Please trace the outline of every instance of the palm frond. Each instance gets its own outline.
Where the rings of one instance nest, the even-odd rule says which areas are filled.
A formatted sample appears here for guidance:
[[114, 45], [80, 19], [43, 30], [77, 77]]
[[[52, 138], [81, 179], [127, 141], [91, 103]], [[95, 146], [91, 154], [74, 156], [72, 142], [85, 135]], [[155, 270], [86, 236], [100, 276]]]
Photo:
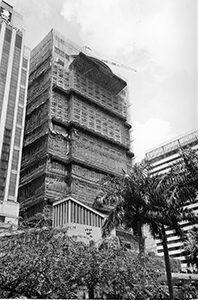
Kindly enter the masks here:
[[198, 229], [197, 227], [193, 227], [188, 233], [188, 236], [184, 242], [184, 248], [183, 255], [186, 257], [188, 265], [188, 266], [192, 265], [191, 266], [197, 265], [196, 266], [198, 270]]
[[123, 181], [123, 179], [119, 177], [105, 176], [100, 182], [101, 186], [101, 190], [94, 200], [93, 207], [98, 208], [106, 206], [104, 205], [112, 206], [117, 204], [122, 198], [124, 186]]
[[185, 167], [188, 172], [189, 177], [188, 180], [193, 182], [194, 185], [197, 190], [198, 188], [198, 151], [189, 147], [185, 147], [185, 148], [180, 147], [179, 152], [184, 162]]
[[114, 228], [118, 227], [124, 223], [125, 221], [124, 215], [123, 202], [119, 202], [111, 211], [107, 218], [106, 218], [102, 227], [102, 236], [103, 238], [108, 236]]

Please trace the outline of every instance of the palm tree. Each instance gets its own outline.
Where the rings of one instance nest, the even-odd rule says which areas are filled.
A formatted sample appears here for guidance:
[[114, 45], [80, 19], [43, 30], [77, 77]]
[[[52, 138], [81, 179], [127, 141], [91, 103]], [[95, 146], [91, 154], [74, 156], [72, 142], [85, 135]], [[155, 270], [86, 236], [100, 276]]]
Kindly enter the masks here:
[[193, 211], [185, 206], [189, 201], [193, 201], [196, 195], [193, 188], [187, 186], [187, 182], [188, 182], [181, 172], [181, 168], [178, 166], [173, 166], [170, 171], [163, 176], [157, 175], [150, 177], [150, 181], [147, 187], [148, 189], [147, 191], [149, 200], [148, 201], [150, 207], [147, 212], [149, 221], [149, 226], [151, 233], [154, 238], [160, 238], [162, 242], [167, 276], [167, 280], [169, 289], [170, 299], [174, 299], [170, 262], [167, 241], [167, 237], [166, 230], [173, 230], [177, 236], [181, 237], [181, 240], [185, 238], [184, 232], [182, 230], [180, 225], [182, 221], [186, 221], [190, 222], [194, 224], [198, 222], [198, 218]]
[[104, 223], [102, 230], [104, 236], [110, 233], [113, 228], [123, 225], [127, 228], [132, 228], [134, 233], [139, 239], [139, 248], [141, 257], [144, 251], [144, 245], [142, 232], [143, 224], [148, 226], [154, 238], [159, 237], [162, 241], [163, 246], [169, 292], [171, 300], [174, 299], [170, 265], [167, 242], [166, 229], [173, 229], [177, 235], [183, 239], [184, 235], [179, 223], [185, 220], [193, 222], [198, 222], [198, 218], [194, 215], [193, 211], [185, 207], [186, 200], [194, 199], [195, 195], [194, 190], [188, 188], [187, 182], [184, 170], [182, 164], [174, 166], [164, 175], [149, 175], [149, 165], [143, 161], [142, 163], [134, 165], [130, 175], [125, 174], [123, 179], [111, 179], [103, 188], [103, 193], [97, 197], [95, 204], [101, 206], [109, 203], [115, 205]]
[[102, 184], [102, 189], [100, 194], [96, 198], [94, 204], [94, 208], [100, 209], [106, 205], [115, 206], [111, 210], [108, 216], [103, 225], [102, 232], [102, 237], [107, 237], [115, 227], [124, 226], [125, 229], [132, 229], [135, 236], [139, 237], [139, 251], [141, 256], [143, 256], [144, 250], [143, 225], [147, 223], [146, 217], [147, 205], [147, 198], [145, 189], [147, 184], [148, 165], [143, 161], [140, 165], [136, 164], [133, 168], [131, 174], [129, 175], [124, 172], [124, 176], [122, 178], [118, 177], [109, 177], [105, 178]]
[[[148, 186], [149, 200], [151, 207], [150, 214], [151, 212], [150, 229], [154, 237], [159, 237], [162, 241], [164, 253], [169, 290], [171, 299], [174, 299], [172, 284], [171, 274], [167, 244], [166, 229], [171, 229], [183, 240], [187, 239], [180, 227], [181, 221], [186, 221], [192, 224], [198, 224], [198, 218], [192, 210], [186, 207], [187, 204], [194, 201], [197, 195], [198, 183], [198, 157], [197, 152], [189, 147], [184, 149], [182, 148], [178, 149], [181, 157], [179, 161], [175, 163], [167, 173], [162, 176], [158, 175], [153, 176], [150, 178], [151, 182]], [[156, 215], [155, 216], [152, 223], [152, 214]]]
[[198, 190], [198, 150], [190, 148], [191, 147], [182, 148], [182, 146], [179, 150], [185, 166], [186, 170], [188, 173], [189, 178], [189, 182], [193, 185], [196, 190]]

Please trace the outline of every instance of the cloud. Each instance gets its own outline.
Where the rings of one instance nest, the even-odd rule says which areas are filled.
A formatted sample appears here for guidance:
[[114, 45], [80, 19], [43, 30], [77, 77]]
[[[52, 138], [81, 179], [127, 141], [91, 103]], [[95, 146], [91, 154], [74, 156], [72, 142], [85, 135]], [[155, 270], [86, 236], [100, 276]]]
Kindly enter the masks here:
[[[88, 46], [95, 48], [95, 50], [102, 51], [110, 55], [114, 52], [121, 48], [125, 47], [129, 39], [128, 34], [128, 30], [131, 26], [131, 22], [129, 18], [124, 21], [125, 15], [125, 11], [122, 15], [122, 5], [120, 0], [110, 0], [106, 1], [102, 0], [96, 0], [92, 1], [86, 0], [79, 0], [75, 1], [71, 0], [66, 0], [63, 6], [62, 14], [66, 20], [75, 23], [73, 24], [78, 24], [82, 35], [88, 44]], [[119, 26], [120, 23], [123, 26]]]
[[[147, 39], [149, 28], [145, 29], [145, 23], [149, 23], [150, 14], [154, 14], [158, 8], [157, 1], [153, 1], [148, 5], [146, 1], [116, 0], [96, 0], [92, 1], [88, 0], [65, 0], [61, 14], [67, 21], [75, 23], [74, 25], [78, 24], [82, 35], [86, 41], [99, 51], [104, 51], [108, 55], [114, 55], [120, 48], [127, 54], [136, 48], [144, 48], [145, 43], [144, 40]], [[151, 4], [155, 2], [156, 6]], [[141, 17], [144, 16], [144, 21]]]
[[[108, 58], [137, 69], [137, 73], [130, 72], [120, 68], [114, 71], [121, 73], [128, 83], [130, 105], [128, 118], [134, 129], [134, 152], [138, 155], [142, 156], [145, 150], [174, 137], [170, 130], [180, 133], [195, 126], [196, 114], [194, 107], [197, 100], [196, 71], [197, 54], [196, 49], [196, 1], [176, 0], [115, 0], [65, 0], [61, 14], [67, 21], [72, 22], [74, 27], [78, 27], [80, 36], [85, 44], [97, 52], [105, 54]], [[163, 120], [171, 120], [169, 122]]]
[[132, 143], [133, 152], [135, 153], [135, 157], [137, 161], [141, 160], [143, 158], [146, 151], [163, 143], [173, 138], [174, 138], [174, 136], [171, 132], [171, 127], [169, 121], [165, 121], [155, 118], [148, 120], [145, 124], [141, 124], [135, 121], [132, 125], [133, 130], [132, 135], [133, 142]]
[[169, 0], [164, 1], [154, 0], [147, 1], [143, 0], [78, 0], [65, 0], [62, 8], [61, 15], [68, 21], [79, 27], [80, 34], [85, 43], [94, 50], [101, 52], [115, 59], [117, 54], [122, 55], [121, 59], [130, 60], [130, 56], [136, 55], [136, 53], [143, 54], [144, 51], [148, 51], [150, 60], [157, 64], [171, 69], [194, 68], [194, 64], [196, 57], [196, 17], [194, 14], [194, 2], [187, 4], [187, 1], [177, 0], [173, 1]]
[[53, 4], [53, 0], [47, 0], [49, 1], [43, 0], [31, 0], [31, 5], [30, 2], [23, 0], [9, 0], [8, 2], [20, 13], [22, 13], [23, 17], [28, 16], [28, 20], [35, 17], [38, 18], [41, 16], [44, 18], [48, 17], [50, 15], [51, 11], [51, 7]]

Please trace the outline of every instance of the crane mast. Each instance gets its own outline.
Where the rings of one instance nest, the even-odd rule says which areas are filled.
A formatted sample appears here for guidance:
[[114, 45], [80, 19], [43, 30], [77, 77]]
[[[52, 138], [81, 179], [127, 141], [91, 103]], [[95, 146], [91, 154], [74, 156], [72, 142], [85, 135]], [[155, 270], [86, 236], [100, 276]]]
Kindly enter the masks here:
[[[121, 64], [107, 59], [104, 59], [100, 57], [101, 58], [99, 58], [102, 62], [113, 65], [113, 66], [118, 67], [131, 71], [137, 72], [137, 70], [135, 68]], [[93, 52], [91, 48], [87, 46], [82, 47], [86, 50], [85, 51], [86, 53], [88, 49], [90, 51]], [[100, 56], [100, 54], [98, 55]]]

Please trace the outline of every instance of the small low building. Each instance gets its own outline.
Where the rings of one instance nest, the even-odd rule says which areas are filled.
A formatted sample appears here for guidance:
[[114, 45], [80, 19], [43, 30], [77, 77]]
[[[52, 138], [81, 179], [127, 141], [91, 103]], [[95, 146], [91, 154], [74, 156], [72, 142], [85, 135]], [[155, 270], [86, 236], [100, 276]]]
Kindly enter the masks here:
[[[92, 208], [69, 196], [67, 198], [57, 201], [53, 203], [53, 227], [58, 228], [62, 228], [67, 227], [69, 236], [78, 236], [78, 238], [86, 242], [93, 240], [97, 243], [102, 240], [102, 225], [107, 215], [103, 214]], [[120, 228], [112, 230], [111, 235], [118, 238], [118, 243], [126, 248], [138, 253], [138, 239], [130, 232]]]
[[66, 227], [68, 228], [68, 236], [76, 236], [80, 237], [84, 240], [93, 240], [96, 242], [101, 240], [101, 229], [102, 225], [105, 215], [69, 196], [68, 197], [57, 202], [53, 203], [53, 227], [57, 228]]

